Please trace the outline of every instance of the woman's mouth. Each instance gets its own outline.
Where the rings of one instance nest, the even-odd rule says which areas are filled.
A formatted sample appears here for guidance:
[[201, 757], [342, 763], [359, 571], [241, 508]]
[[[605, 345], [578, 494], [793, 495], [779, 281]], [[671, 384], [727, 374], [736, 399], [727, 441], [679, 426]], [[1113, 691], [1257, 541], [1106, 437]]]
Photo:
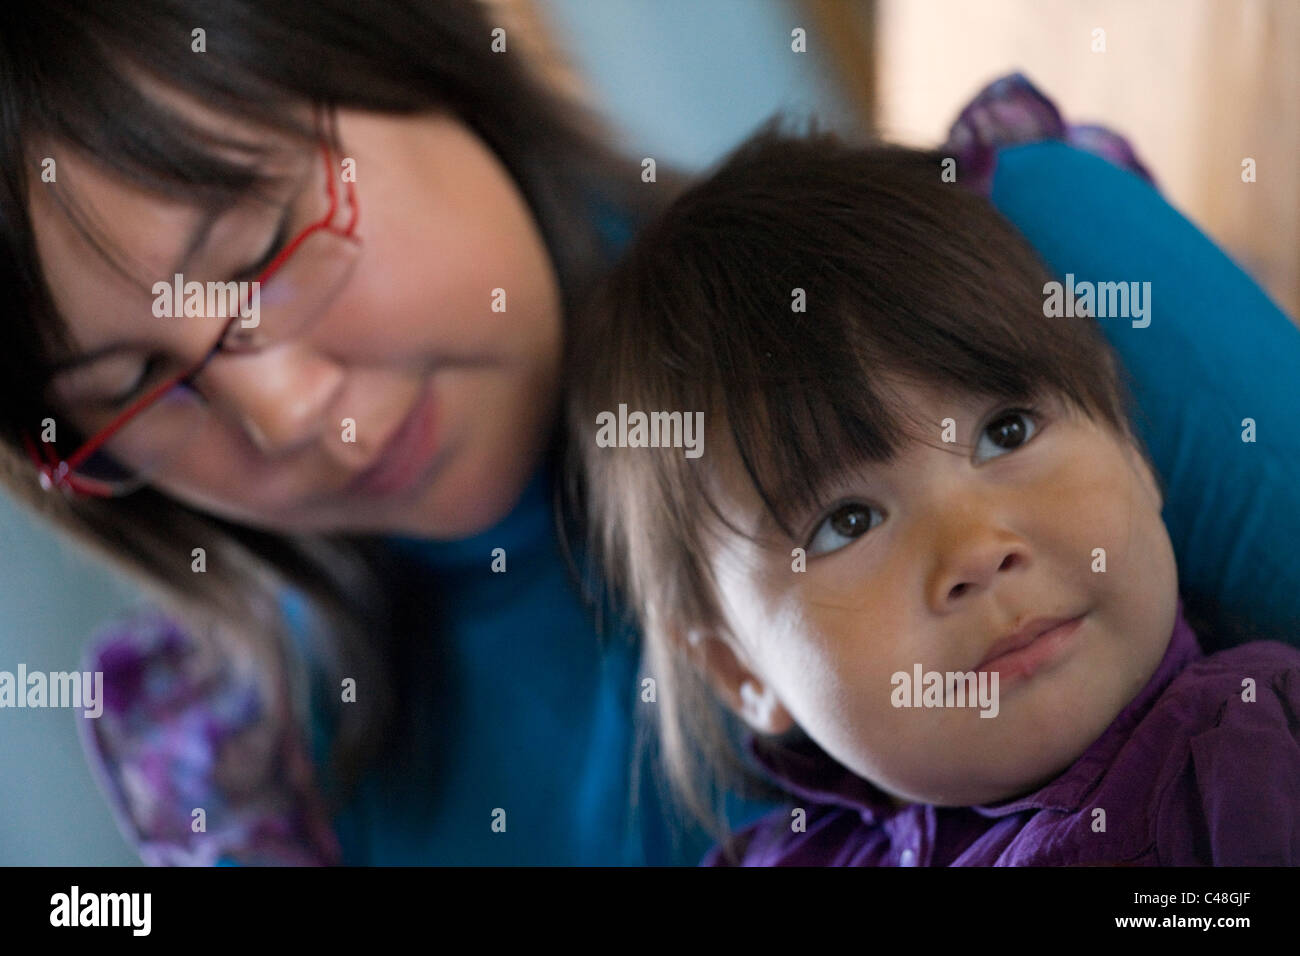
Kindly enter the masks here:
[[375, 495], [384, 496], [405, 491], [423, 474], [439, 448], [441, 431], [438, 427], [437, 414], [438, 406], [431, 386], [426, 384], [422, 394], [406, 417], [376, 457], [375, 463], [354, 478], [345, 490], [347, 494]]

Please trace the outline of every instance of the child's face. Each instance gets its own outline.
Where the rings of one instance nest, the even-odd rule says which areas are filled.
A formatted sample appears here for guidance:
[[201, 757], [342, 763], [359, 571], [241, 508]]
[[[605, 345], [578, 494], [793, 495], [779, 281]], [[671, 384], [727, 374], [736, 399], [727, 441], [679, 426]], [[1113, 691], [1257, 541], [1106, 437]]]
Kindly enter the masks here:
[[[556, 414], [561, 336], [559, 285], [547, 249], [521, 191], [493, 152], [461, 121], [445, 115], [395, 116], [341, 110], [338, 116], [343, 155], [354, 162], [361, 248], [357, 264], [321, 316], [293, 340], [257, 352], [218, 354], [197, 382], [210, 410], [184, 454], [155, 476], [154, 485], [202, 510], [254, 526], [291, 531], [375, 531], [458, 537], [488, 527], [510, 508], [539, 461]], [[84, 435], [112, 421], [111, 399], [130, 389], [149, 357], [178, 372], [203, 355], [225, 323], [219, 319], [153, 319], [151, 283], [168, 282], [201, 210], [135, 189], [68, 149], [54, 147], [60, 185], [66, 181], [138, 273], [127, 280], [99, 258], [57, 208], [51, 186], [34, 182], [31, 197], [39, 250], [47, 277], [80, 352], [125, 342], [123, 351], [64, 377], [53, 388]], [[224, 212], [185, 272], [186, 280], [228, 279], [273, 245], [281, 210], [278, 205], [240, 202]], [[182, 108], [219, 131], [278, 149], [268, 166], [292, 175], [291, 181], [325, 182], [319, 153], [183, 100]], [[354, 488], [354, 479], [381, 459], [414, 461], [400, 487]], [[423, 433], [396, 452], [386, 446], [424, 400], [432, 405]], [[280, 191], [295, 216], [322, 197], [304, 186]], [[497, 287], [508, 291], [508, 309], [493, 307]], [[341, 179], [342, 157], [330, 164]]]
[[[777, 734], [795, 723], [841, 764], [902, 799], [949, 805], [981, 804], [1029, 791], [1060, 773], [1084, 751], [1149, 679], [1167, 647], [1176, 611], [1176, 569], [1156, 483], [1137, 450], [1060, 402], [1037, 406], [1042, 414], [1005, 417], [1004, 406], [903, 387], [939, 444], [945, 417], [956, 420], [956, 443], [935, 448], [913, 441], [893, 465], [864, 468], [830, 491], [828, 510], [799, 517], [796, 542], [772, 532], [761, 545], [731, 534], [711, 553], [729, 632], [710, 640], [707, 660], [715, 685], [760, 730]], [[996, 716], [980, 717], [981, 707], [895, 707], [895, 673], [931, 672], [974, 672], [996, 643], [1035, 618], [1076, 618], [1083, 620], [1064, 640], [1047, 638], [1000, 665]], [[731, 448], [717, 441], [720, 496], [742, 528], [755, 529], [762, 509]], [[806, 571], [793, 570], [795, 547], [808, 547]]]

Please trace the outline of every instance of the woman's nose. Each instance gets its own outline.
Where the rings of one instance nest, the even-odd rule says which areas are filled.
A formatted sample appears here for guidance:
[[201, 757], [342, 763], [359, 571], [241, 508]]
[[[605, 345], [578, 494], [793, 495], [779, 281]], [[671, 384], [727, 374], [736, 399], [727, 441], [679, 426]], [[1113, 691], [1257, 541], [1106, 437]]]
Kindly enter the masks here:
[[293, 452], [314, 442], [329, 424], [326, 415], [344, 381], [345, 371], [336, 363], [297, 343], [288, 343], [253, 353], [220, 353], [214, 356], [195, 383], [213, 409], [240, 426], [261, 452], [272, 457]]
[[1024, 540], [1013, 532], [988, 517], [987, 513], [967, 511], [959, 514], [946, 516], [938, 530], [934, 546], [934, 559], [927, 585], [927, 597], [936, 612], [948, 610], [960, 602], [999, 584], [1029, 565], [1029, 549]]

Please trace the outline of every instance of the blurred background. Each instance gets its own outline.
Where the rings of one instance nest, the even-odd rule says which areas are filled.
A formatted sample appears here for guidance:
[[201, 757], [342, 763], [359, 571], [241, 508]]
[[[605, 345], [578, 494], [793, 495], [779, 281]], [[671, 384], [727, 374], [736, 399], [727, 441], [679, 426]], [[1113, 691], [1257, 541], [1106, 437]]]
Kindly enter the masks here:
[[[1243, 266], [1294, 320], [1300, 313], [1300, 31], [1299, 0], [490, 0], [494, 17], [553, 80], [603, 113], [624, 150], [702, 172], [776, 110], [816, 115], [833, 128], [875, 126], [888, 138], [911, 145], [937, 145], [964, 104], [990, 79], [1019, 69], [1074, 122], [1101, 122], [1126, 136], [1151, 170], [1165, 196]], [[84, 761], [69, 710], [5, 710], [0, 725], [0, 864], [136, 864], [139, 860], [122, 839]], [[80, 557], [0, 495], [0, 670], [72, 670], [91, 631], [140, 599], [130, 587]], [[1241, 183], [1241, 163], [1248, 156], [1256, 161], [1257, 183]], [[791, 30], [806, 30], [807, 53], [791, 52]], [[1105, 52], [1093, 52], [1097, 29], [1104, 31]]]

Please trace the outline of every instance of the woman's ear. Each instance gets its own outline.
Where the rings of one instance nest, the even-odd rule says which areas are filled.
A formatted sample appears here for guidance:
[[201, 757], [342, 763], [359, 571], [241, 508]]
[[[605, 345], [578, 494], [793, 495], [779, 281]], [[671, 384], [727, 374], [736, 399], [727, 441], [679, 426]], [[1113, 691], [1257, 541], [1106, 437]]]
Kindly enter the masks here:
[[753, 672], [737, 652], [733, 637], [725, 632], [695, 628], [687, 634], [685, 643], [688, 652], [713, 689], [730, 709], [744, 720], [750, 728], [765, 735], [781, 735], [795, 726], [793, 719], [778, 698], [773, 688]]

